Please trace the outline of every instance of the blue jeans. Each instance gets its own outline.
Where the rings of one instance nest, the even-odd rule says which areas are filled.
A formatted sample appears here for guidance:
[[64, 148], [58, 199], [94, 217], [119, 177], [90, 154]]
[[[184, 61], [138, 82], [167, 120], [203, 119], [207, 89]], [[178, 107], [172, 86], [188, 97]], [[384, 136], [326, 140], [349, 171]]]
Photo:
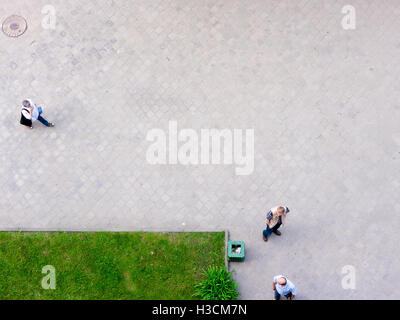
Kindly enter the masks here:
[[273, 232], [277, 230], [278, 230], [281, 225], [281, 223], [279, 222], [272, 228], [271, 228], [267, 225], [266, 229], [263, 231], [263, 235], [268, 238], [272, 233]]
[[[280, 300], [281, 296], [278, 292], [277, 290], [274, 291], [275, 299], [276, 300]], [[286, 298], [290, 298], [292, 297], [292, 293], [291, 292], [285, 295]]]
[[44, 125], [48, 127], [50, 127], [50, 123], [43, 117], [41, 115], [43, 112], [41, 106], [38, 106], [39, 115], [37, 120], [41, 122]]

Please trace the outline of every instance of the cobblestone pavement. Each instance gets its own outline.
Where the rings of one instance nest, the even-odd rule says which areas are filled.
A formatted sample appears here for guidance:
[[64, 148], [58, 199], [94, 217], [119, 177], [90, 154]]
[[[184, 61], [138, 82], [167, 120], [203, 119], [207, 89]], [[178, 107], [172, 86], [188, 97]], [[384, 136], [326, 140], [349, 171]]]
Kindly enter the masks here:
[[[297, 285], [299, 299], [387, 299], [400, 298], [399, 246], [400, 142], [400, 3], [396, 0], [345, 1], [301, 0], [248, 1], [140, 0], [63, 1], [16, 0], [0, 2], [0, 20], [12, 14], [25, 16], [29, 29], [20, 38], [9, 38], [0, 33], [0, 103], [2, 114], [0, 125], [0, 230], [164, 230], [189, 231], [230, 229], [230, 239], [246, 241], [247, 257], [245, 263], [231, 263], [230, 268], [235, 269], [243, 299], [272, 299], [271, 281], [274, 275], [284, 273]], [[169, 120], [176, 120], [179, 128], [191, 128], [197, 131], [203, 128], [255, 129], [255, 169], [251, 175], [237, 176], [232, 165], [151, 165], [145, 158], [150, 143], [146, 138], [147, 132], [155, 127], [167, 130]], [[33, 132], [19, 125], [19, 105], [26, 96], [44, 107], [44, 114], [57, 125], [50, 130], [36, 123]], [[273, 236], [265, 244], [261, 237], [267, 210], [277, 204], [287, 205], [291, 210], [280, 238]], [[356, 9], [356, 30], [344, 30], [342, 6], [351, 4]], [[356, 290], [342, 289], [342, 267], [352, 265], [356, 273]], [[55, 7], [56, 29], [44, 29], [42, 9], [47, 3]]]

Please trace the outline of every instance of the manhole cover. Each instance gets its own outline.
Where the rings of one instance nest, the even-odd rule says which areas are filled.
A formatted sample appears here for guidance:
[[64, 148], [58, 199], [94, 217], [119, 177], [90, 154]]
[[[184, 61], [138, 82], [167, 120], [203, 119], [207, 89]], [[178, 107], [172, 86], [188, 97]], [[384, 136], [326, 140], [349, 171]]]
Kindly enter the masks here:
[[2, 25], [2, 29], [4, 33], [5, 34], [10, 37], [16, 37], [20, 36], [26, 31], [27, 27], [27, 23], [25, 19], [23, 17], [15, 15], [13, 15], [7, 18], [6, 18]]

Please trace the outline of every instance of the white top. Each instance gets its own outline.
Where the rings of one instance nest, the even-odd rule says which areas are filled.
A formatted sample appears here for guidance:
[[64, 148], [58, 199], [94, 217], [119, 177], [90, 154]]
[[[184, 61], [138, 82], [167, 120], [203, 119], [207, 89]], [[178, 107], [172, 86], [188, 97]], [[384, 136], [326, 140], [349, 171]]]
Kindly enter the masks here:
[[[276, 291], [281, 295], [286, 295], [290, 293], [295, 296], [297, 295], [296, 289], [294, 284], [284, 276], [282, 275], [277, 275], [279, 276], [275, 276], [273, 280], [275, 284]], [[277, 283], [277, 280], [282, 277], [286, 279], [286, 283], [285, 285], [281, 285]]]
[[38, 108], [31, 99], [27, 99], [27, 100], [33, 108], [32, 112], [32, 116], [30, 113], [28, 110], [30, 109], [23, 106], [22, 111], [21, 111], [25, 118], [32, 121], [33, 122], [37, 120], [39, 116], [39, 112]]

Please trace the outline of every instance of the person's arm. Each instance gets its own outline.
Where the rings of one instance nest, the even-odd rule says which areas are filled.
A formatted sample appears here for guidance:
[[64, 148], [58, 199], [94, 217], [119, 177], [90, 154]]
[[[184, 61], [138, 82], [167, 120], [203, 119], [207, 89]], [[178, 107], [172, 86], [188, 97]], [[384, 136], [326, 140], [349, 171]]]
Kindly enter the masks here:
[[294, 299], [297, 294], [295, 286], [292, 284], [291, 292], [292, 296], [291, 295], [291, 300], [295, 300]]
[[272, 287], [273, 291], [277, 290], [276, 289], [275, 283], [274, 281]]
[[273, 216], [272, 211], [270, 211], [267, 213], [266, 222], [268, 225], [271, 220]]

